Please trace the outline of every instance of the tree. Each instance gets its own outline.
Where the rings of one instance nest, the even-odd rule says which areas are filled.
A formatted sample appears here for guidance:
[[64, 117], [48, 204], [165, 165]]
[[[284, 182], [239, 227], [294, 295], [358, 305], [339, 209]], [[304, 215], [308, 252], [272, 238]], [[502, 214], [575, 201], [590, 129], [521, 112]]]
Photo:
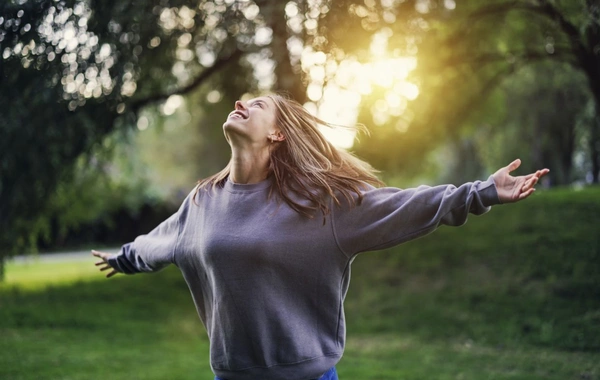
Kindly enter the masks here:
[[[349, 1], [332, 2], [332, 10], [324, 18], [320, 31], [324, 37], [323, 51], [341, 50], [344, 54], [336, 54], [344, 60], [350, 54], [368, 62], [370, 53], [367, 41], [382, 31], [388, 36], [387, 45], [391, 56], [411, 55], [418, 58], [418, 66], [412, 76], [420, 89], [419, 98], [410, 105], [412, 113], [390, 118], [387, 128], [378, 128], [373, 131], [373, 138], [362, 142], [357, 151], [382, 169], [414, 171], [415, 162], [423, 161], [424, 154], [449, 138], [455, 138], [477, 121], [474, 114], [504, 80], [530, 64], [543, 61], [569, 65], [587, 77], [586, 84], [597, 108], [600, 104], [599, 90], [600, 82], [600, 7], [597, 1], [587, 0], [572, 1], [548, 0], [475, 0], [458, 2], [442, 0], [389, 2], [390, 1]], [[598, 119], [589, 125], [589, 159], [592, 164], [593, 181], [597, 183], [600, 170], [598, 159], [599, 139]], [[362, 121], [373, 125], [368, 108]], [[349, 9], [347, 14], [333, 10], [339, 8]], [[367, 98], [366, 107], [372, 107]], [[358, 33], [346, 33], [349, 29]]]
[[[477, 59], [481, 62], [499, 60], [515, 57], [520, 57], [526, 61], [533, 62], [542, 59], [559, 62], [566, 62], [587, 76], [587, 84], [595, 103], [596, 113], [596, 121], [590, 124], [590, 159], [592, 166], [592, 181], [598, 183], [600, 172], [600, 134], [598, 128], [600, 117], [600, 51], [597, 47], [600, 43], [600, 4], [595, 0], [575, 1], [563, 1], [537, 0], [535, 1], [506, 1], [481, 7], [470, 15], [471, 20], [495, 23], [504, 22], [510, 17], [510, 13], [519, 13], [519, 16], [525, 18], [521, 23], [528, 23], [528, 30], [538, 30], [531, 38], [524, 39], [524, 47], [501, 54], [484, 51], [478, 53]], [[562, 132], [568, 144], [572, 144], [569, 129], [575, 122], [565, 123], [566, 132]], [[564, 163], [571, 161], [572, 156], [559, 158]]]

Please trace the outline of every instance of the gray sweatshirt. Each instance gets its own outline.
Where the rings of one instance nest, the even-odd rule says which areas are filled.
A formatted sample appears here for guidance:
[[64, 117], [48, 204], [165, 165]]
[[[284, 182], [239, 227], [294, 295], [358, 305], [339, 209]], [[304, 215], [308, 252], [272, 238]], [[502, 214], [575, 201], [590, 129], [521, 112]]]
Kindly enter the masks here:
[[469, 213], [481, 214], [489, 210], [489, 206], [500, 203], [492, 177], [486, 181], [478, 181], [457, 187], [448, 185], [401, 190], [396, 188], [368, 188], [360, 205], [353, 207], [333, 207], [324, 225], [321, 215], [311, 219], [302, 216], [274, 197], [268, 199], [270, 180], [248, 185], [236, 184], [228, 180], [221, 189], [198, 191], [194, 205], [191, 192], [178, 211], [148, 234], [137, 237], [134, 242], [124, 245], [119, 253], [109, 258], [109, 264], [118, 271], [129, 274], [156, 271], [172, 263], [179, 267], [191, 292], [197, 311], [210, 339], [210, 358], [212, 369], [218, 377], [230, 380], [301, 380], [318, 378], [341, 359], [345, 343], [345, 321], [343, 303], [349, 284], [351, 263], [358, 253], [387, 248], [432, 232], [441, 224], [459, 226], [466, 222]]

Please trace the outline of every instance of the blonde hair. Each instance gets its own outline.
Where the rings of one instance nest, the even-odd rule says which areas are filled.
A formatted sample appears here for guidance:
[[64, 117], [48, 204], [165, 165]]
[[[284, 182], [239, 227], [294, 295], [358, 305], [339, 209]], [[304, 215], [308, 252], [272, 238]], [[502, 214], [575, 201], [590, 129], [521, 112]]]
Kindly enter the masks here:
[[[268, 95], [276, 107], [276, 123], [285, 137], [284, 141], [272, 143], [269, 172], [274, 178], [269, 196], [275, 193], [293, 209], [300, 214], [310, 218], [319, 210], [324, 217], [330, 213], [329, 200], [332, 199], [336, 205], [341, 205], [340, 196], [351, 205], [359, 204], [362, 200], [361, 190], [365, 190], [365, 184], [380, 186], [384, 184], [374, 175], [377, 171], [370, 165], [351, 154], [332, 145], [319, 130], [319, 125], [336, 127], [312, 115], [298, 102], [279, 94]], [[223, 186], [231, 171], [231, 160], [226, 167], [217, 174], [199, 181], [196, 191]], [[308, 200], [308, 204], [297, 202], [298, 197]], [[367, 131], [364, 127], [358, 126], [353, 128]]]

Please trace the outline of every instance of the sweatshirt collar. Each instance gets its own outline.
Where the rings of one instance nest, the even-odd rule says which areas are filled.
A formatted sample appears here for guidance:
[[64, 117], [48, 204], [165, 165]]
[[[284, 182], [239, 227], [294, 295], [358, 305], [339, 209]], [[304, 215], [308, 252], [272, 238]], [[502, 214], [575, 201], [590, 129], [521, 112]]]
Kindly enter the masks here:
[[224, 185], [224, 189], [231, 192], [252, 192], [261, 191], [269, 188], [273, 181], [271, 175], [262, 181], [257, 183], [247, 184], [242, 184], [234, 183], [229, 176]]

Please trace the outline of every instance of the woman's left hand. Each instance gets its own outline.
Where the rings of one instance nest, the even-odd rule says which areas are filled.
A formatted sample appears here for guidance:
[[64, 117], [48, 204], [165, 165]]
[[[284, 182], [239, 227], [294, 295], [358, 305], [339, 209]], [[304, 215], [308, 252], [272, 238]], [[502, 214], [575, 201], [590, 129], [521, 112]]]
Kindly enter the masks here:
[[500, 169], [493, 174], [493, 178], [495, 182], [499, 198], [502, 203], [510, 203], [519, 201], [524, 199], [531, 195], [535, 190], [534, 186], [536, 185], [540, 178], [548, 173], [550, 169], [542, 169], [527, 175], [515, 177], [511, 176], [509, 173], [517, 169], [521, 164], [521, 159], [517, 159], [507, 166]]

